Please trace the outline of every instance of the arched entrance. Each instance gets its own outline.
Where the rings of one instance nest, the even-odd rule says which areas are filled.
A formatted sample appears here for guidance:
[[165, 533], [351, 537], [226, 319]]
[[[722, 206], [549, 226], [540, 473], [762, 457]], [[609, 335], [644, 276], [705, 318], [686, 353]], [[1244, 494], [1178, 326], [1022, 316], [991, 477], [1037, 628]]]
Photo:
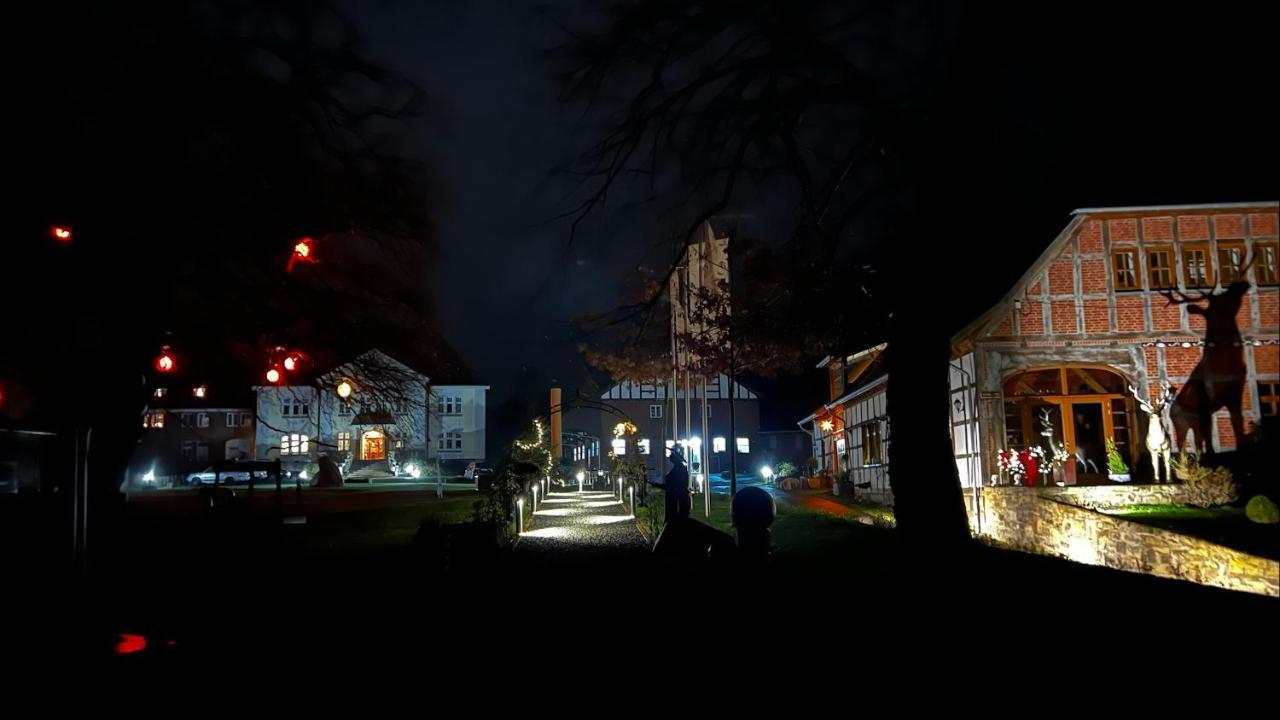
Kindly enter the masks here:
[[1131, 470], [1138, 457], [1134, 403], [1127, 391], [1128, 382], [1120, 373], [1106, 366], [1088, 365], [1066, 365], [1024, 370], [1007, 377], [1003, 385], [1006, 448], [1024, 448], [1037, 445], [1051, 452], [1046, 428], [1051, 427], [1053, 442], [1066, 451], [1071, 459], [1068, 480], [1084, 484], [1104, 483], [1108, 481], [1107, 441], [1111, 439]]
[[382, 431], [376, 430], [368, 430], [363, 433], [361, 437], [360, 454], [360, 459], [366, 461], [378, 461], [386, 459], [386, 436]]

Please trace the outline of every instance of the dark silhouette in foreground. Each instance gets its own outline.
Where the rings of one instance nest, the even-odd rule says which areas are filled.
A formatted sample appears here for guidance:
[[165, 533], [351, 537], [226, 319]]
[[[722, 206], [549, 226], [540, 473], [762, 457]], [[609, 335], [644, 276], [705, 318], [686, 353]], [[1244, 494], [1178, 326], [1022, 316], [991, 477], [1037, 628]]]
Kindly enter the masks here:
[[665, 514], [664, 523], [669, 526], [675, 519], [688, 520], [691, 508], [691, 497], [689, 472], [682, 454], [678, 447], [672, 447], [668, 453], [668, 459], [674, 465], [665, 477], [663, 483], [658, 483], [645, 479], [651, 486], [663, 488], [665, 495]]

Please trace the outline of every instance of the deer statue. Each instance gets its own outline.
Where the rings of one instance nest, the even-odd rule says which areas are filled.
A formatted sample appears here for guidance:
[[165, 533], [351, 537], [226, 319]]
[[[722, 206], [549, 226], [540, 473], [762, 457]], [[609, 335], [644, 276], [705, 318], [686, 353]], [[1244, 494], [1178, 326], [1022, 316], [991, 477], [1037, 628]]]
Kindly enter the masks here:
[[[1161, 394], [1154, 404], [1149, 402], [1133, 385], [1129, 385], [1129, 389], [1136, 399], [1139, 405], [1148, 415], [1148, 429], [1145, 443], [1152, 460], [1153, 479], [1157, 482], [1172, 482], [1172, 473], [1170, 464], [1171, 454], [1171, 444], [1169, 434], [1166, 430], [1163, 417], [1164, 410], [1170, 405], [1174, 398], [1171, 384], [1166, 381], [1161, 383]], [[1163, 481], [1161, 477], [1161, 466], [1163, 466]]]
[[[1188, 429], [1195, 429], [1195, 450], [1202, 452], [1209, 449], [1214, 413], [1223, 407], [1228, 411], [1236, 443], [1244, 442], [1245, 434], [1242, 412], [1242, 401], [1247, 374], [1242, 337], [1236, 321], [1237, 314], [1251, 285], [1245, 277], [1256, 256], [1237, 268], [1237, 279], [1219, 293], [1217, 280], [1209, 291], [1190, 294], [1174, 290], [1161, 291], [1170, 304], [1186, 304], [1188, 314], [1203, 316], [1205, 324], [1203, 356], [1173, 400], [1170, 412], [1177, 447], [1180, 451], [1184, 448]], [[1208, 301], [1205, 305], [1191, 304]]]
[[[1054, 429], [1051, 414], [1049, 408], [1042, 408], [1040, 411], [1040, 420], [1041, 430], [1040, 434], [1044, 437], [1051, 453], [1049, 457], [1049, 468], [1056, 468], [1060, 459], [1066, 456], [1065, 451], [1057, 445], [1054, 439]], [[1060, 477], [1055, 476], [1053, 480], [1058, 481]]]

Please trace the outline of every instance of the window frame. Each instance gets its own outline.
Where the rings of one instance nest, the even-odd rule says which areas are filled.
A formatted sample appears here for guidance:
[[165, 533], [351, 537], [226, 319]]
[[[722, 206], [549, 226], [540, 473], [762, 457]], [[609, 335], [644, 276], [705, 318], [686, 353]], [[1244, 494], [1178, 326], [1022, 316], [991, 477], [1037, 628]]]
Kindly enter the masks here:
[[336, 440], [337, 450], [340, 451], [350, 452], [351, 450], [352, 433], [349, 431], [339, 431], [336, 436]]
[[[1224, 287], [1232, 282], [1246, 280], [1246, 273], [1241, 273], [1240, 269], [1247, 260], [1247, 250], [1244, 241], [1218, 241], [1217, 246], [1217, 252], [1216, 256], [1219, 282]], [[1231, 263], [1230, 267], [1231, 273], [1231, 280], [1226, 279], [1226, 271], [1228, 266], [1223, 263], [1225, 253], [1229, 253], [1233, 250], [1238, 252], [1239, 261]]]
[[[1173, 250], [1169, 248], [1147, 249], [1148, 262], [1146, 266], [1148, 287], [1153, 290], [1176, 289], [1177, 285], [1177, 274], [1176, 259]], [[1154, 264], [1157, 257], [1163, 257], [1167, 264], [1156, 268]], [[1164, 278], [1162, 282], [1157, 281], [1158, 276]]]
[[751, 440], [747, 437], [737, 437], [735, 445], [737, 454], [751, 454]]
[[[1259, 401], [1259, 409], [1260, 417], [1275, 417], [1280, 415], [1280, 380], [1274, 379], [1257, 379], [1255, 383]], [[1264, 392], [1264, 386], [1269, 386], [1269, 392]], [[1267, 412], [1269, 408], [1271, 412]]]
[[[1185, 289], [1210, 289], [1216, 284], [1215, 266], [1214, 264], [1216, 259], [1208, 243], [1198, 243], [1185, 244], [1181, 246], [1182, 270], [1182, 281]], [[1189, 260], [1189, 256], [1194, 253], [1203, 253], [1203, 283], [1193, 283], [1191, 274], [1192, 264]]]
[[862, 466], [881, 466], [885, 464], [883, 441], [883, 431], [879, 420], [875, 420], [858, 425], [862, 444]]
[[662, 404], [649, 404], [649, 419], [663, 419], [664, 415], [664, 408]]
[[[1254, 260], [1252, 269], [1254, 276], [1255, 285], [1268, 287], [1280, 285], [1280, 243], [1273, 241], [1267, 241], [1263, 242], [1255, 241], [1253, 245]], [[1266, 255], [1261, 254], [1266, 251]]]
[[[1136, 248], [1120, 248], [1111, 250], [1111, 270], [1113, 287], [1116, 292], [1130, 292], [1142, 290], [1138, 261], [1138, 252]], [[1127, 259], [1128, 267], [1122, 270], [1119, 266], [1118, 260], [1123, 257]], [[1128, 283], [1123, 285], [1121, 283], [1122, 272], [1128, 275]]]

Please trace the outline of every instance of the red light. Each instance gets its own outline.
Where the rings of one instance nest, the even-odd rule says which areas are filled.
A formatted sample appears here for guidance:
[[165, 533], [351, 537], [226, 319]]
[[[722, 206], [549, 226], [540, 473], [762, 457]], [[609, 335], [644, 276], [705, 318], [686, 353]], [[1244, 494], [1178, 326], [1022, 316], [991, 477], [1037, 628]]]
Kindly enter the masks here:
[[144, 651], [148, 645], [145, 636], [133, 634], [119, 633], [120, 640], [115, 646], [115, 652], [119, 655], [126, 655]]
[[295, 264], [300, 262], [305, 263], [316, 263], [317, 261], [313, 255], [315, 242], [313, 238], [309, 237], [303, 237], [296, 242], [293, 248], [293, 253], [290, 258], [286, 270], [291, 271]]
[[70, 241], [72, 237], [72, 229], [66, 226], [56, 225], [51, 228], [50, 231], [51, 236], [57, 240], [65, 243]]
[[283, 364], [285, 369], [289, 371], [294, 371], [297, 366], [297, 361], [295, 356], [290, 355], [284, 359]]
[[173, 371], [176, 366], [176, 362], [173, 356], [165, 349], [155, 361], [155, 367], [158, 371], [166, 373]]
[[270, 368], [266, 374], [266, 378], [269, 383], [275, 383], [279, 382], [281, 376], [279, 371], [274, 368]]

